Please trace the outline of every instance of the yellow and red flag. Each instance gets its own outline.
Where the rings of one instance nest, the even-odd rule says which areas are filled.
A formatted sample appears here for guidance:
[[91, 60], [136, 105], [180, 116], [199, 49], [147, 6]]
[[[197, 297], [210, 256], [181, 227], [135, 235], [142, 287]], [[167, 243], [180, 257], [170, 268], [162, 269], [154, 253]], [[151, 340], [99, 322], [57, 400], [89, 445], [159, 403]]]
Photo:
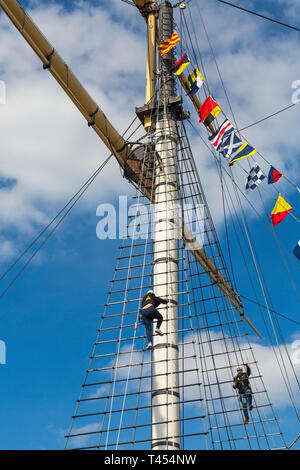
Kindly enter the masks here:
[[283, 197], [279, 194], [277, 201], [275, 205], [271, 214], [271, 218], [273, 226], [275, 226], [281, 222], [288, 214], [292, 209], [292, 207], [285, 201]]
[[218, 115], [221, 111], [221, 110], [218, 104], [212, 97], [213, 96], [209, 96], [204, 102], [198, 112], [200, 119], [199, 123], [200, 122], [202, 122], [207, 126], [212, 123], [212, 122]]
[[186, 53], [184, 53], [184, 54], [178, 62], [171, 68], [171, 72], [176, 75], [180, 76], [185, 69], [190, 63], [190, 61]]
[[171, 50], [180, 40], [179, 36], [178, 36], [176, 31], [174, 31], [170, 38], [169, 38], [163, 42], [163, 43], [158, 46], [158, 49], [161, 55], [162, 56], [163, 56]]

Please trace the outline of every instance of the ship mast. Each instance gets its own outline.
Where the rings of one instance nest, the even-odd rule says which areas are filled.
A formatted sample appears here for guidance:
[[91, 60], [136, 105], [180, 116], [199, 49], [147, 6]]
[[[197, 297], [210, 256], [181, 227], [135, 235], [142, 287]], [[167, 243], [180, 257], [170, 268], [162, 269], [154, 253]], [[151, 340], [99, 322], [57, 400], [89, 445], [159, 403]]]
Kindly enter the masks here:
[[[164, 58], [160, 57], [160, 68], [161, 72], [157, 104], [158, 108], [155, 135], [156, 152], [160, 157], [155, 166], [155, 186], [154, 265], [154, 275], [153, 284], [155, 294], [170, 301], [167, 307], [161, 310], [165, 320], [164, 326], [165, 336], [154, 336], [154, 343], [152, 355], [152, 448], [156, 450], [170, 450], [179, 449], [180, 421], [178, 377], [178, 242], [176, 228], [176, 211], [178, 195], [176, 168], [177, 164], [177, 132], [176, 111], [177, 105], [172, 102], [171, 98], [175, 97], [175, 84], [174, 75], [168, 71], [172, 65], [172, 56], [169, 52]], [[160, 5], [159, 12], [159, 39], [161, 44], [173, 34], [173, 13], [171, 3], [167, 1]]]
[[[147, 132], [154, 131], [155, 152], [156, 158], [154, 165], [154, 198], [151, 198], [154, 203], [154, 249], [153, 287], [156, 295], [169, 300], [168, 307], [159, 307], [164, 317], [164, 336], [154, 336], [152, 359], [152, 433], [152, 448], [156, 450], [180, 449], [180, 421], [178, 355], [178, 246], [177, 219], [178, 186], [176, 170], [177, 166], [177, 120], [183, 118], [182, 102], [181, 97], [176, 96], [175, 76], [170, 72], [173, 62], [173, 52], [169, 52], [159, 59], [159, 70], [158, 93], [155, 97], [156, 69], [156, 40], [161, 44], [173, 34], [173, 7], [168, 0], [159, 5], [154, 1], [135, 0], [135, 4], [139, 8], [147, 23], [148, 31], [146, 87], [146, 98], [144, 106], [136, 110]], [[158, 17], [158, 27], [156, 32], [156, 23]]]

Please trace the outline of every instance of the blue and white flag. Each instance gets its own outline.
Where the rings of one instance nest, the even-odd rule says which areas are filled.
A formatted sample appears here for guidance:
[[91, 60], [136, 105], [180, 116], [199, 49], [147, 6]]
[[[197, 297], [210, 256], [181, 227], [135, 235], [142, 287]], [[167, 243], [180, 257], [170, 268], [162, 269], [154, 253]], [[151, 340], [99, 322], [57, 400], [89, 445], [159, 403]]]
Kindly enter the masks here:
[[255, 164], [251, 169], [246, 181], [246, 191], [252, 190], [256, 188], [265, 178], [265, 176], [256, 162]]
[[293, 251], [293, 253], [299, 260], [300, 258], [300, 240], [299, 240], [297, 245]]
[[234, 157], [238, 151], [242, 146], [243, 143], [241, 139], [237, 136], [236, 132], [233, 131], [222, 140], [222, 144], [220, 148], [220, 154], [224, 157], [229, 159], [230, 157]]
[[188, 91], [187, 95], [193, 95], [197, 93], [202, 86], [204, 82], [204, 79], [197, 67], [189, 74], [189, 75], [187, 79]]

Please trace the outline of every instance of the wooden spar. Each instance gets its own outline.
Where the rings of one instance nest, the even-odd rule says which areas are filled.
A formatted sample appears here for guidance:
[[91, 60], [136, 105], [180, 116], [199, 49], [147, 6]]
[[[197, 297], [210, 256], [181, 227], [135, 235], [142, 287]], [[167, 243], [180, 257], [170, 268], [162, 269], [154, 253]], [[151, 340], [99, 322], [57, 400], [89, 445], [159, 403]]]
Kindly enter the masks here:
[[[110, 122], [94, 100], [90, 96], [78, 80], [31, 19], [16, 0], [0, 0], [0, 6], [34, 51], [48, 70], [70, 98], [90, 125], [110, 151], [114, 154], [121, 167], [125, 168], [127, 164], [126, 161], [132, 152], [131, 148]], [[198, 245], [192, 252], [195, 257], [201, 264], [210, 276], [214, 276], [216, 283], [222, 292], [226, 291], [226, 297], [231, 298], [231, 302], [237, 309], [240, 305], [242, 309], [242, 304], [233, 289], [226, 281], [206, 254], [203, 248]], [[185, 227], [183, 239], [183, 243], [186, 245], [190, 239], [188, 230]], [[144, 0], [134, 0], [135, 3], [141, 7], [149, 3]], [[142, 190], [147, 197], [151, 199], [148, 188], [142, 187]], [[197, 99], [192, 96], [195, 106], [198, 106]], [[248, 322], [255, 332], [256, 331], [252, 325]]]
[[139, 9], [142, 8], [144, 8], [147, 4], [152, 3], [154, 3], [150, 0], [134, 0], [134, 2]]
[[184, 234], [182, 238], [184, 246], [186, 246], [210, 277], [213, 283], [217, 285], [220, 291], [223, 293], [239, 314], [248, 324], [261, 340], [263, 338], [254, 326], [246, 316], [243, 311], [243, 305], [237, 294], [232, 287], [228, 284], [226, 280], [207, 255], [204, 250], [195, 239], [191, 235], [188, 231], [187, 227], [185, 225], [184, 230]]
[[[155, 11], [148, 14], [147, 21], [147, 57], [146, 80], [146, 91], [145, 104], [148, 105], [153, 102], [155, 98], [156, 70], [156, 15]], [[144, 126], [147, 133], [152, 129], [151, 115], [146, 115], [145, 117]], [[155, 6], [156, 2], [150, 2], [150, 6]]]
[[[200, 108], [202, 104], [196, 95], [188, 95], [188, 96], [192, 102], [197, 112]], [[188, 82], [186, 77], [184, 73], [178, 76], [178, 77], [181, 83], [185, 90], [189, 89], [188, 88]], [[207, 126], [212, 133], [216, 132], [215, 131], [214, 126], [213, 128], [212, 124], [210, 124]]]

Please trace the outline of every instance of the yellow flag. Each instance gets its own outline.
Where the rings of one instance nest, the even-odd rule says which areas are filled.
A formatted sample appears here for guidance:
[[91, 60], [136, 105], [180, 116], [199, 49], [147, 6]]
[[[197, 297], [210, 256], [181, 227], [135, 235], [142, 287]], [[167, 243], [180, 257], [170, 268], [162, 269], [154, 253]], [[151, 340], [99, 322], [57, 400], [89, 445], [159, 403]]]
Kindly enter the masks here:
[[174, 31], [170, 38], [169, 38], [163, 42], [163, 43], [158, 46], [158, 49], [161, 54], [161, 56], [163, 56], [171, 50], [180, 40], [179, 36], [178, 36], [176, 31]]

